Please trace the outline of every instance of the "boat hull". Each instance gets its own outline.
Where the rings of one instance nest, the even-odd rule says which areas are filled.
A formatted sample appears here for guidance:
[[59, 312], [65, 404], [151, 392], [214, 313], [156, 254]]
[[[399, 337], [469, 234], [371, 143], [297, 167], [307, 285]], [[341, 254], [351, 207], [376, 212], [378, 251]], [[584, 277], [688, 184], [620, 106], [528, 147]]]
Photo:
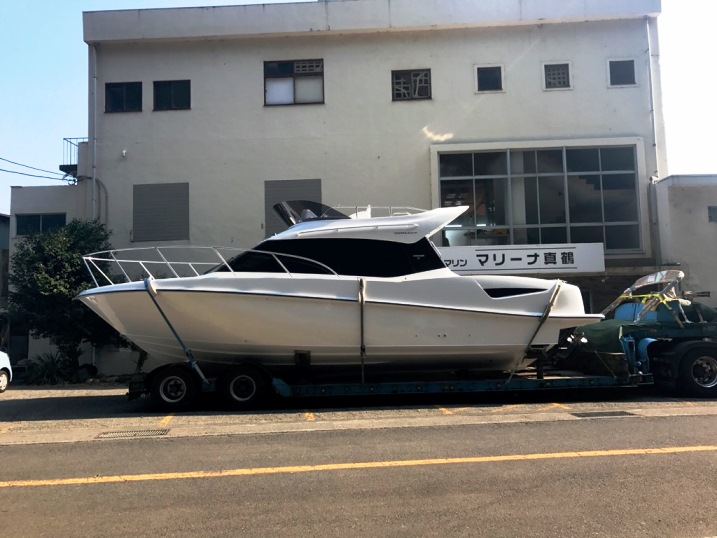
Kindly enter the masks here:
[[582, 314], [579, 291], [566, 283], [558, 293], [551, 314], [541, 326], [540, 320], [554, 289], [542, 281], [543, 290], [494, 300], [485, 293], [477, 277], [460, 277], [452, 274], [443, 278], [364, 279], [342, 277], [277, 275], [273, 277], [225, 274], [191, 279], [169, 279], [126, 284], [88, 290], [79, 298], [152, 358], [155, 365], [186, 360], [186, 356], [166, 319], [198, 362], [228, 363], [246, 359], [270, 367], [293, 366], [299, 356], [315, 367], [360, 364], [362, 344], [365, 349], [364, 364], [403, 367], [456, 367], [495, 371], [511, 370], [525, 366], [527, 345], [545, 346], [556, 343], [561, 329], [598, 321], [599, 317]]

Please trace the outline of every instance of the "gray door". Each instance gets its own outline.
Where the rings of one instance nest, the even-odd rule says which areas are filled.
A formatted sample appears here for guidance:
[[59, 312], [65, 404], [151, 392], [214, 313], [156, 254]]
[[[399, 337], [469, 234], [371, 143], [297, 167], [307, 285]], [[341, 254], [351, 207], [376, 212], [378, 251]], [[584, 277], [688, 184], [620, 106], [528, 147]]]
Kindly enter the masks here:
[[282, 221], [275, 213], [272, 208], [276, 203], [293, 200], [307, 200], [321, 203], [321, 179], [304, 179], [302, 180], [274, 180], [265, 182], [265, 237], [269, 237], [286, 229], [286, 225]]

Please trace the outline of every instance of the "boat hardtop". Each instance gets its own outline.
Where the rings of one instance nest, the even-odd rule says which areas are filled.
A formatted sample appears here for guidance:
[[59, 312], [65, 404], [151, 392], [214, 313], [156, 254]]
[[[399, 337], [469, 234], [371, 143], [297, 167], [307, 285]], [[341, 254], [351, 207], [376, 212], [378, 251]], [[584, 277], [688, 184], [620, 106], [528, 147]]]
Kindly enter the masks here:
[[443, 228], [467, 210], [469, 206], [455, 206], [435, 209], [417, 213], [376, 217], [341, 218], [336, 216], [313, 218], [296, 223], [286, 230], [273, 236], [268, 240], [286, 240], [306, 238], [335, 237], [391, 241], [403, 243], [414, 243], [421, 239], [432, 235]]

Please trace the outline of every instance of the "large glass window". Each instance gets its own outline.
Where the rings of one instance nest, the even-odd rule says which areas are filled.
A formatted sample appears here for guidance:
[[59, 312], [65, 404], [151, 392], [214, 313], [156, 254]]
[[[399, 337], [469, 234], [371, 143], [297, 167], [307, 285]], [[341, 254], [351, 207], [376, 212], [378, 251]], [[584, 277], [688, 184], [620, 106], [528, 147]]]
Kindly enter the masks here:
[[573, 148], [568, 147], [440, 154], [439, 159], [441, 206], [469, 205], [469, 209], [446, 228], [444, 239], [449, 246], [603, 242], [607, 251], [638, 250], [640, 246], [636, 158], [634, 146]]

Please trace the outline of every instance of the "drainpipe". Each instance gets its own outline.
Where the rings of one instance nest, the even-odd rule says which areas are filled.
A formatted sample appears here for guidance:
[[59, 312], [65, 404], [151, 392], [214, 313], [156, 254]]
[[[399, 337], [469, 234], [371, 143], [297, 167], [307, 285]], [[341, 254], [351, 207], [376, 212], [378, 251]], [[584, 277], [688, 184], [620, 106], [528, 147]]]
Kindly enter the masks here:
[[648, 67], [648, 84], [650, 111], [650, 123], [654, 155], [656, 160], [654, 172], [649, 179], [648, 192], [648, 215], [650, 230], [650, 235], [653, 257], [657, 266], [662, 264], [662, 254], [658, 216], [656, 189], [655, 183], [659, 178], [658, 174], [666, 172], [661, 169], [661, 162], [662, 158], [658, 144], [658, 127], [656, 119], [655, 101], [655, 76], [653, 66], [653, 54], [654, 54], [652, 42], [653, 36], [650, 27], [650, 17], [645, 17], [645, 24], [647, 43]]
[[96, 221], [98, 217], [96, 204], [97, 186], [97, 97], [97, 44], [91, 44], [92, 58], [92, 94], [93, 92], [91, 121], [92, 135], [92, 219]]
[[[96, 203], [97, 187], [97, 103], [97, 44], [91, 44], [92, 60], [92, 111], [91, 115], [92, 145], [92, 220], [98, 220]], [[97, 353], [96, 346], [92, 345], [92, 353], [91, 364], [96, 367], [96, 355]]]

